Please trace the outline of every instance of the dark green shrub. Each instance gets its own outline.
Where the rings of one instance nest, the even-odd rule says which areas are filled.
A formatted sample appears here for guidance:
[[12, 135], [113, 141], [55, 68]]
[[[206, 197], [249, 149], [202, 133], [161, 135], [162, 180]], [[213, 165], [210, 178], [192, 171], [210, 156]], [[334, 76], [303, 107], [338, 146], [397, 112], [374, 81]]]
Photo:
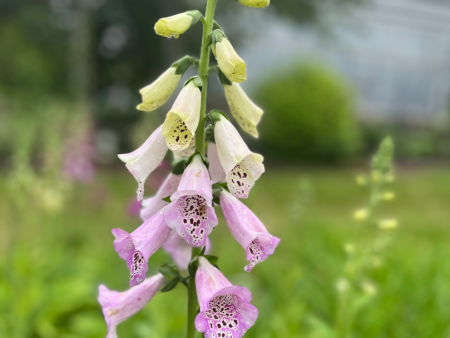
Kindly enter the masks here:
[[309, 64], [303, 64], [291, 67], [285, 71], [267, 79], [259, 86], [255, 100], [265, 111], [260, 128], [260, 141], [264, 149], [264, 154], [269, 158], [285, 160], [334, 161], [347, 159], [356, 153], [359, 143], [359, 134], [354, 115], [352, 95], [347, 84], [343, 79], [321, 66]]

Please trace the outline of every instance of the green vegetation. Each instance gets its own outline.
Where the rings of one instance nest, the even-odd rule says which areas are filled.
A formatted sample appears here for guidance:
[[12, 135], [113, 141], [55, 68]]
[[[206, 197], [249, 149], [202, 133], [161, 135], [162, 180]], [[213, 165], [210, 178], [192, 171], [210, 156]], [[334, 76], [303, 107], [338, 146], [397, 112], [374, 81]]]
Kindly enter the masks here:
[[[14, 338], [36, 337], [47, 338], [96, 338], [105, 336], [106, 330], [97, 298], [97, 286], [102, 283], [115, 290], [128, 289], [128, 270], [112, 246], [113, 236], [108, 234], [110, 229], [118, 227], [131, 231], [141, 223], [126, 214], [128, 200], [135, 196], [133, 176], [123, 171], [102, 173], [91, 186], [76, 187], [74, 195], [61, 213], [49, 215], [40, 213], [34, 205], [25, 205], [22, 210], [13, 209], [7, 196], [5, 179], [0, 180], [0, 272], [0, 336]], [[257, 266], [249, 276], [244, 272], [245, 254], [229, 233], [222, 219], [212, 236], [213, 253], [222, 258], [218, 263], [232, 282], [251, 287], [260, 315], [256, 325], [248, 331], [246, 337], [270, 338], [275, 337], [326, 337], [321, 331], [323, 321], [333, 324], [337, 303], [336, 282], [341, 275], [345, 260], [344, 244], [370, 240], [361, 225], [352, 219], [353, 211], [362, 206], [367, 197], [364, 190], [355, 183], [355, 176], [368, 170], [328, 169], [302, 170], [292, 167], [282, 169], [270, 168], [254, 188], [247, 203], [262, 220], [273, 234], [282, 240], [274, 256]], [[395, 174], [399, 178], [392, 184], [397, 196], [393, 201], [384, 203], [380, 211], [381, 216], [395, 216], [399, 221], [399, 225], [380, 265], [370, 276], [377, 286], [377, 293], [360, 311], [354, 323], [353, 337], [373, 338], [450, 337], [450, 290], [448, 286], [450, 275], [449, 217], [450, 179], [448, 168], [402, 169]], [[182, 337], [185, 331], [186, 291], [182, 284], [172, 292], [155, 297], [144, 310], [119, 326], [119, 338]], [[160, 250], [150, 261], [150, 274], [156, 271], [158, 265], [169, 261], [169, 256]]]
[[349, 88], [343, 79], [325, 67], [311, 64], [300, 64], [286, 68], [278, 74], [267, 78], [259, 88], [255, 100], [266, 112], [262, 121], [260, 131], [262, 148], [268, 156], [284, 160], [302, 159], [312, 161], [333, 161], [345, 159], [355, 154], [359, 143], [359, 134], [354, 114], [353, 99]]

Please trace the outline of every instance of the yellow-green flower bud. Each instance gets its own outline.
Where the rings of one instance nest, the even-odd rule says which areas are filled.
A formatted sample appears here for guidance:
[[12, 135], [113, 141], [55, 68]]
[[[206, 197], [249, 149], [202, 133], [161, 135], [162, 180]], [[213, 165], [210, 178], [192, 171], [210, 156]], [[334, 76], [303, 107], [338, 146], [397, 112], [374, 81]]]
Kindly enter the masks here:
[[368, 216], [368, 212], [367, 209], [360, 209], [356, 211], [355, 211], [353, 215], [354, 219], [359, 221], [363, 221], [367, 220]]
[[246, 65], [244, 61], [239, 56], [234, 49], [229, 40], [225, 37], [223, 32], [219, 30], [215, 30], [212, 34], [213, 48], [212, 48], [220, 69], [231, 82], [241, 83], [246, 80]]
[[383, 220], [378, 223], [378, 227], [383, 230], [391, 230], [397, 227], [398, 225], [397, 221], [393, 219], [389, 219], [387, 220]]
[[261, 117], [263, 114], [263, 110], [257, 106], [250, 100], [246, 94], [242, 89], [239, 84], [235, 83], [231, 83], [231, 85], [224, 85], [225, 96], [233, 116], [237, 122], [243, 130], [256, 138], [258, 137], [257, 125], [261, 119]]
[[395, 198], [395, 194], [392, 192], [386, 192], [381, 195], [382, 200], [386, 201], [390, 201], [394, 199]]
[[171, 67], [161, 75], [156, 81], [140, 90], [140, 94], [142, 95], [142, 103], [137, 106], [138, 110], [150, 112], [155, 110], [165, 103], [172, 94], [179, 82], [183, 74], [177, 74], [177, 67]]
[[270, 2], [270, 0], [235, 0], [239, 3], [245, 6], [255, 8], [263, 8], [269, 6]]
[[156, 23], [154, 28], [156, 33], [161, 36], [178, 38], [182, 34], [186, 32], [193, 24], [197, 23], [202, 16], [199, 11], [190, 11], [183, 13], [172, 16], [166, 18], [162, 18]]

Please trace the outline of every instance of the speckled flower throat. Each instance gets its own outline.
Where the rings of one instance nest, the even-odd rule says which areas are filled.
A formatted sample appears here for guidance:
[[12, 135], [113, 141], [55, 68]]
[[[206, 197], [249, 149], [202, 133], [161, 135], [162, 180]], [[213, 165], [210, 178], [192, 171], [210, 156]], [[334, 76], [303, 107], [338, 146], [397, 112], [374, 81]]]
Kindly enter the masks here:
[[[210, 254], [214, 247], [214, 241], [230, 239], [210, 236], [219, 224], [216, 212], [220, 207], [230, 234], [243, 248], [242, 254], [250, 262], [243, 268], [247, 273], [274, 253], [280, 239], [271, 235], [263, 224], [249, 208], [238, 199], [247, 199], [256, 182], [265, 171], [263, 156], [251, 151], [242, 138], [237, 128], [225, 113], [217, 110], [206, 111], [208, 81], [215, 74], [224, 88], [225, 96], [236, 123], [245, 132], [257, 139], [257, 130], [263, 111], [252, 102], [239, 85], [247, 79], [246, 63], [238, 54], [222, 28], [214, 19], [217, 0], [207, 0], [206, 12], [193, 10], [160, 19], [155, 26], [155, 32], [162, 37], [182, 38], [193, 24], [203, 24], [200, 58], [186, 56], [175, 62], [156, 80], [141, 90], [142, 102], [136, 108], [147, 113], [159, 109], [166, 109], [164, 105], [175, 91], [187, 70], [191, 67], [198, 69], [198, 75], [186, 79], [171, 108], [167, 107], [166, 119], [136, 151], [118, 155], [138, 183], [138, 201], [142, 200], [141, 218], [143, 223], [130, 233], [118, 228], [112, 229], [114, 249], [130, 271], [130, 290], [121, 293], [108, 290], [103, 284], [99, 289], [99, 299], [108, 329], [107, 338], [117, 338], [116, 326], [140, 310], [159, 291], [168, 292], [179, 285], [187, 287], [188, 305], [186, 338], [195, 338], [197, 330], [207, 338], [242, 338], [258, 319], [258, 310], [251, 303], [251, 293], [247, 288], [231, 284], [217, 265], [218, 257]], [[154, 196], [145, 197], [145, 181], [165, 158], [172, 162], [172, 171]], [[172, 256], [174, 263], [161, 264], [158, 275], [146, 277], [153, 256], [161, 247]], [[238, 0], [243, 5], [254, 9], [269, 6], [270, 0]], [[217, 63], [211, 64], [212, 49]]]

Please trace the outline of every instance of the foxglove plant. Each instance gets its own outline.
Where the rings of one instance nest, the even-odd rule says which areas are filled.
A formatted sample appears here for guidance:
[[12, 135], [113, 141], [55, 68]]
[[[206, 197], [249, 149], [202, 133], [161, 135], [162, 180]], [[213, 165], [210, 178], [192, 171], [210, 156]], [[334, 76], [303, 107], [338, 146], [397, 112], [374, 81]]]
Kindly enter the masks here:
[[[165, 122], [153, 132], [144, 144], [134, 152], [118, 156], [138, 182], [137, 200], [142, 201], [141, 217], [144, 223], [130, 234], [122, 229], [113, 229], [114, 248], [130, 270], [130, 290], [123, 293], [110, 291], [101, 285], [99, 298], [108, 327], [108, 337], [116, 337], [115, 328], [117, 324], [140, 310], [161, 287], [163, 292], [171, 291], [178, 283], [184, 284], [188, 290], [187, 338], [194, 338], [197, 330], [207, 338], [241, 338], [257, 319], [259, 311], [251, 303], [251, 293], [247, 288], [232, 285], [215, 265], [218, 258], [207, 254], [211, 246], [208, 237], [218, 223], [215, 208], [220, 206], [231, 234], [245, 250], [249, 263], [244, 270], [250, 272], [256, 265], [272, 255], [280, 240], [270, 234], [255, 214], [237, 198], [247, 198], [253, 186], [265, 170], [262, 156], [251, 151], [225, 114], [215, 109], [206, 114], [207, 89], [210, 72], [216, 70], [222, 84], [231, 113], [240, 127], [254, 138], [258, 137], [257, 126], [264, 112], [250, 100], [238, 83], [246, 80], [246, 63], [236, 52], [221, 26], [213, 19], [217, 0], [208, 0], [205, 15], [194, 10], [160, 19], [154, 27], [158, 35], [177, 38], [199, 21], [204, 25], [200, 60], [188, 55], [176, 62], [155, 81], [141, 90], [142, 103], [136, 108], [143, 111], [154, 111], [165, 103], [175, 90], [183, 75], [190, 66], [198, 65], [198, 74], [187, 81], [166, 116]], [[153, 197], [144, 199], [144, 182], [164, 158], [169, 149], [174, 154], [173, 170]], [[165, 264], [159, 267], [159, 275], [146, 279], [150, 257], [161, 247], [169, 253], [176, 264]], [[237, 0], [246, 7], [261, 8], [269, 5], [270, 0]], [[217, 66], [210, 66], [211, 49], [217, 59]], [[188, 276], [181, 275], [187, 270]]]

